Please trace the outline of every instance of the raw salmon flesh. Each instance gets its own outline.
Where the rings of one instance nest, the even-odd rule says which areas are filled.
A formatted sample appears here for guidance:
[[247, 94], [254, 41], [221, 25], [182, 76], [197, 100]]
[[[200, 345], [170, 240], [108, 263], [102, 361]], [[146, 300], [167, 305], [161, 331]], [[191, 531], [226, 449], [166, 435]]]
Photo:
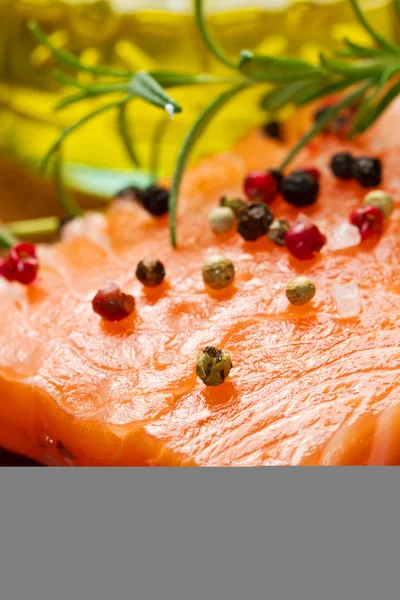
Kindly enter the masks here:
[[[331, 155], [342, 150], [381, 158], [384, 176], [382, 187], [393, 195], [396, 207], [381, 236], [341, 252], [324, 248], [315, 260], [300, 262], [265, 238], [247, 243], [235, 233], [218, 237], [208, 228], [208, 214], [224, 194], [242, 195], [242, 182], [248, 170], [276, 167], [288, 149], [257, 132], [248, 136], [233, 150], [203, 160], [186, 174], [180, 200], [178, 224], [179, 249], [171, 249], [167, 218], [155, 219], [131, 201], [115, 200], [105, 217], [88, 213], [79, 227], [69, 227], [61, 243], [39, 247], [41, 267], [38, 283], [28, 287], [0, 280], [0, 445], [48, 465], [262, 466], [266, 465], [400, 465], [400, 137], [400, 104], [396, 103], [367, 135], [351, 143], [322, 135], [297, 157], [296, 165], [317, 167], [322, 172], [320, 197], [316, 205], [302, 209], [328, 237], [361, 202], [366, 191], [356, 183], [337, 180], [328, 169]], [[137, 298], [135, 315], [117, 324], [107, 323], [92, 311], [91, 299], [109, 279]], [[229, 378], [219, 388], [206, 388], [195, 372], [198, 353], [210, 344], [230, 351], [234, 365]], [[205, 257], [218, 253], [229, 257], [236, 267], [236, 283], [225, 291], [206, 291], [200, 271]], [[357, 318], [343, 319], [336, 313], [331, 286], [355, 280], [361, 293], [362, 312]], [[149, 256], [161, 259], [168, 274], [161, 288], [146, 290], [135, 277], [136, 263]], [[317, 290], [314, 300], [302, 308], [291, 306], [285, 296], [286, 283], [301, 273], [314, 280]], [[279, 199], [272, 207], [276, 216], [294, 222], [300, 211]]]

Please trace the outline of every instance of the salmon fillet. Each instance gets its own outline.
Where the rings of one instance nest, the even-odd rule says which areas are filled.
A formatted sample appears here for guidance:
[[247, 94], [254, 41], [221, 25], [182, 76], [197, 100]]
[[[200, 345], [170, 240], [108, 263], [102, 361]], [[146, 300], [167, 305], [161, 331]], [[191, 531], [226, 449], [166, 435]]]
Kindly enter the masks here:
[[[332, 252], [326, 246], [316, 260], [300, 262], [265, 238], [250, 244], [235, 234], [217, 237], [208, 229], [208, 214], [223, 194], [241, 195], [242, 178], [251, 169], [277, 166], [287, 149], [255, 132], [233, 150], [203, 160], [185, 176], [180, 203], [178, 230], [180, 246], [174, 251], [170, 245], [167, 219], [156, 220], [127, 200], [114, 201], [105, 217], [86, 215], [83, 229], [73, 228], [63, 241], [53, 246], [40, 246], [41, 270], [37, 284], [26, 288], [3, 280], [0, 284], [0, 445], [49, 465], [188, 465], [211, 466], [400, 464], [400, 204], [400, 144], [397, 131], [400, 120], [400, 103], [384, 116], [372, 132], [352, 143], [322, 136], [298, 156], [297, 165], [318, 167], [322, 172], [321, 191], [317, 205], [303, 209], [328, 236], [361, 202], [365, 191], [356, 183], [335, 180], [328, 167], [332, 153], [347, 150], [381, 157], [384, 173], [383, 188], [393, 194], [396, 206], [381, 237], [344, 251]], [[91, 298], [110, 279], [136, 298], [137, 308], [133, 316], [118, 324], [105, 323], [92, 311]], [[206, 388], [195, 374], [196, 357], [207, 344], [229, 349], [235, 364], [227, 381], [218, 388]], [[204, 287], [200, 270], [205, 257], [218, 252], [233, 260], [237, 275], [234, 285], [226, 290], [211, 292]], [[337, 314], [332, 295], [332, 284], [357, 281], [363, 309], [358, 318], [343, 319]], [[145, 290], [135, 278], [136, 264], [147, 255], [161, 259], [167, 268], [167, 281], [158, 289]], [[317, 293], [313, 302], [301, 308], [290, 306], [285, 298], [285, 285], [298, 274], [306, 274], [316, 283]], [[273, 208], [275, 215], [293, 222], [300, 211], [278, 199]]]

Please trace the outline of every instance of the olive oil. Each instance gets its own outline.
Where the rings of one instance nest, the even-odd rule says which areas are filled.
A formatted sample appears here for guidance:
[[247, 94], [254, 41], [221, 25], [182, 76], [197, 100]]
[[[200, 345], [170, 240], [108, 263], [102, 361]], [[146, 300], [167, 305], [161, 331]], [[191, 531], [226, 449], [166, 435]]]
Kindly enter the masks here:
[[[85, 2], [53, 0], [0, 0], [0, 36], [0, 152], [18, 161], [34, 165], [39, 161], [59, 131], [88, 110], [89, 103], [55, 113], [54, 107], [66, 91], [51, 77], [57, 62], [47, 49], [37, 44], [26, 27], [30, 20], [35, 19], [49, 36], [53, 44], [74, 53], [85, 63], [113, 65], [130, 70], [164, 68], [195, 73], [207, 72], [229, 74], [228, 70], [216, 62], [203, 47], [190, 12], [183, 14], [156, 9], [161, 3], [141, 2], [136, 12], [120, 12], [112, 2], [104, 0]], [[246, 8], [210, 14], [210, 22], [217, 37], [232, 56], [237, 56], [241, 49], [246, 48], [274, 54], [299, 54], [309, 59], [316, 56], [320, 49], [334, 46], [345, 36], [364, 42], [365, 34], [356, 26], [348, 3], [343, 0], [323, 4], [297, 1], [281, 9], [259, 8], [268, 2], [244, 2]], [[158, 110], [140, 101], [134, 101], [129, 109], [132, 136], [145, 170], [151, 162], [151, 143], [155, 132], [164, 118], [166, 124], [160, 157], [161, 172], [170, 173], [180, 144], [186, 131], [202, 107], [223, 87], [214, 85], [207, 87], [177, 88], [170, 91], [185, 111], [170, 121]], [[66, 144], [65, 159], [69, 162], [111, 169], [130, 169], [131, 165], [117, 134], [116, 116], [110, 113], [80, 129]], [[194, 160], [200, 155], [229, 147], [250, 127], [261, 125], [267, 116], [258, 106], [258, 90], [243, 94], [226, 108], [196, 149]], [[385, 2], [366, 2], [367, 7], [376, 27], [389, 39], [394, 37], [392, 13], [393, 4]], [[80, 74], [87, 81], [92, 75]]]

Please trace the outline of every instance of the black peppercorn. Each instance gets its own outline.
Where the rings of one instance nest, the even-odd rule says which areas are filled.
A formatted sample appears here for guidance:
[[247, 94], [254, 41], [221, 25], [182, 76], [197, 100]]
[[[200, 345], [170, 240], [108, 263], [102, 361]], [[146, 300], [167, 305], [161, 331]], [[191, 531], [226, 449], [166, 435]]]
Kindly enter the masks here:
[[379, 159], [371, 157], [361, 157], [356, 159], [355, 159], [352, 170], [354, 178], [364, 187], [376, 187], [381, 183], [382, 175], [382, 166]]
[[163, 283], [165, 276], [165, 269], [163, 263], [156, 259], [148, 258], [141, 261], [138, 265], [136, 271], [136, 276], [142, 284], [146, 287], [155, 287], [160, 285]]
[[169, 191], [161, 186], [155, 185], [151, 185], [144, 189], [140, 189], [134, 186], [130, 186], [120, 191], [115, 198], [120, 199], [126, 199], [139, 202], [146, 210], [154, 216], [162, 216], [168, 212], [169, 208]]
[[144, 190], [142, 190], [140, 196], [143, 207], [150, 213], [154, 216], [161, 216], [167, 213], [169, 209], [169, 198], [170, 194], [168, 190], [162, 187], [156, 185], [152, 185]]
[[333, 174], [338, 178], [344, 180], [349, 180], [353, 178], [353, 174], [354, 158], [350, 153], [345, 152], [343, 153], [338, 153], [333, 156], [330, 163], [330, 167]]
[[282, 127], [280, 122], [272, 120], [267, 123], [263, 126], [263, 132], [265, 135], [267, 137], [281, 141], [282, 141], [283, 137], [282, 132]]
[[241, 210], [238, 216], [238, 233], [247, 241], [254, 241], [266, 234], [274, 218], [271, 210], [264, 203], [251, 203]]
[[317, 199], [319, 191], [319, 184], [316, 178], [310, 173], [300, 170], [296, 170], [283, 179], [281, 188], [281, 192], [285, 200], [290, 204], [300, 207], [310, 205], [315, 203]]

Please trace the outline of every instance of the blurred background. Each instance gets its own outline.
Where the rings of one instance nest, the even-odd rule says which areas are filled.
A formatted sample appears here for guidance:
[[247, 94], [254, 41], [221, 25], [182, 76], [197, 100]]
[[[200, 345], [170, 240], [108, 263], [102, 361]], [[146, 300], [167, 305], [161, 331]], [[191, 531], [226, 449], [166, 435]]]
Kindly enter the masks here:
[[[51, 185], [37, 177], [35, 170], [39, 160], [60, 131], [94, 106], [87, 103], [56, 113], [53, 107], [66, 92], [51, 76], [57, 62], [48, 50], [36, 42], [26, 26], [30, 19], [37, 20], [55, 46], [74, 52], [84, 63], [113, 65], [131, 70], [164, 68], [193, 73], [228, 73], [205, 50], [196, 30], [192, 14], [192, 0], [0, 0], [0, 221], [52, 214], [57, 210]], [[228, 53], [237, 57], [241, 49], [247, 48], [273, 54], [298, 54], [313, 61], [320, 50], [336, 46], [345, 35], [356, 41], [365, 41], [365, 34], [356, 23], [347, 0], [292, 1], [278, 0], [206, 0], [205, 4], [213, 31]], [[107, 195], [112, 194], [130, 179], [146, 180], [154, 132], [166, 118], [156, 109], [138, 100], [133, 102], [129, 110], [131, 134], [144, 167], [144, 173], [133, 173], [131, 165], [118, 136], [115, 115], [110, 113], [84, 127], [71, 137], [65, 147], [66, 179], [71, 187], [83, 193]], [[197, 146], [193, 158], [229, 147], [251, 127], [258, 126], [270, 118], [258, 108], [258, 93], [256, 89], [231, 102], [212, 126], [212, 135], [205, 136]], [[185, 111], [167, 124], [160, 154], [161, 174], [170, 174], [183, 136], [199, 111], [222, 87], [212, 86], [172, 89], [172, 94]], [[393, 18], [394, 2], [385, 0], [364, 0], [362, 4], [377, 28], [389, 38], [398, 37]], [[79, 76], [88, 82], [92, 76], [86, 73]]]

